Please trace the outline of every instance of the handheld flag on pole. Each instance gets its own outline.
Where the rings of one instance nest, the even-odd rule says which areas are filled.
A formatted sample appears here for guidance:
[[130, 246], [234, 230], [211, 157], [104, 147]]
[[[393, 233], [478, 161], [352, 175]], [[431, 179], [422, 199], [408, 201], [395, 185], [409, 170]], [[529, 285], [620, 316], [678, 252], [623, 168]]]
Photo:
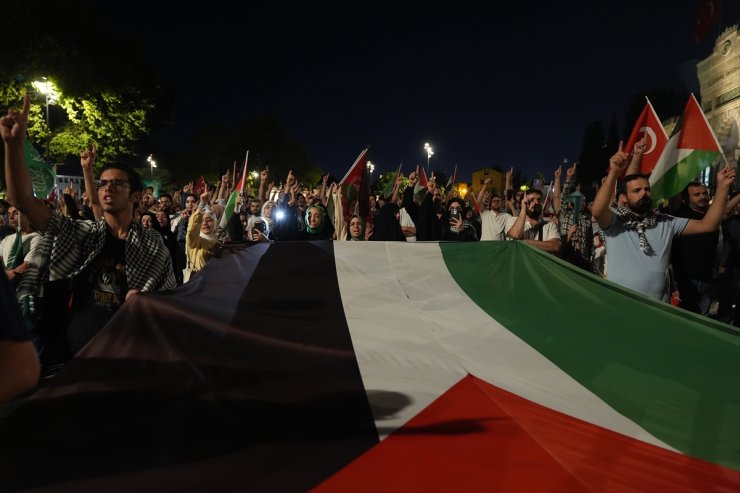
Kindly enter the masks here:
[[420, 175], [414, 189], [414, 193], [415, 195], [422, 191], [426, 191], [428, 184], [428, 180], [425, 169], [421, 166]]
[[24, 156], [32, 183], [34, 194], [37, 197], [44, 198], [48, 197], [55, 185], [56, 177], [54, 168], [45, 161], [28, 139], [24, 139]]
[[629, 138], [624, 148], [631, 154], [635, 144], [642, 139], [645, 138], [645, 149], [643, 153], [639, 172], [643, 174], [649, 174], [655, 167], [668, 141], [668, 137], [649, 99], [646, 104], [640, 115], [636, 121]]
[[231, 194], [224, 209], [224, 212], [221, 218], [219, 225], [222, 229], [226, 227], [230, 219], [237, 210], [237, 199], [240, 193], [243, 191], [246, 179], [247, 173], [248, 157], [249, 151], [247, 151], [242, 175], [239, 182]]
[[445, 187], [447, 191], [456, 181], [457, 170], [457, 166], [456, 164], [453, 173], [449, 179]]
[[193, 189], [193, 193], [197, 196], [199, 197], [201, 194], [205, 192], [207, 187], [206, 182], [202, 174], [196, 183]]
[[368, 148], [365, 148], [360, 154], [337, 186], [342, 187], [342, 204], [345, 221], [349, 222], [349, 217], [354, 213], [366, 220], [369, 216], [369, 181], [367, 174]]
[[401, 171], [402, 163], [401, 161], [392, 179], [388, 181], [383, 190], [383, 197], [387, 198], [391, 197], [394, 190], [396, 181]]
[[653, 205], [680, 194], [687, 184], [713, 163], [724, 160], [724, 156], [717, 139], [695, 97], [692, 93], [681, 118], [675, 128], [649, 179], [652, 191]]

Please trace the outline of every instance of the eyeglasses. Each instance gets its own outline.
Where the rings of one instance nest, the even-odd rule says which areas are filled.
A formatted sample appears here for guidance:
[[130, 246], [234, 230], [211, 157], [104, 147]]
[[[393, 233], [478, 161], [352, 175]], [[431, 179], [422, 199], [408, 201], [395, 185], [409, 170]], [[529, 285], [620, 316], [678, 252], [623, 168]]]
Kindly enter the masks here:
[[129, 186], [129, 181], [121, 179], [112, 179], [110, 180], [102, 179], [97, 181], [97, 188], [105, 188], [109, 185], [117, 189], [122, 189]]

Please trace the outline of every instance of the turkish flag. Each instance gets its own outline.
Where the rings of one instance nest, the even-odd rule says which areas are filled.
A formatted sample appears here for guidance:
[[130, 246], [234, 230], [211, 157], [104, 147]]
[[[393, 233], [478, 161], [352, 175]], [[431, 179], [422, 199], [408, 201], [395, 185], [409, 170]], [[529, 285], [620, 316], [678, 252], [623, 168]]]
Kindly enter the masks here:
[[705, 37], [714, 23], [718, 20], [720, 8], [720, 0], [702, 0], [700, 5], [695, 32], [695, 42], [700, 43]]
[[645, 137], [646, 141], [646, 145], [644, 150], [640, 167], [640, 173], [647, 174], [652, 171], [668, 141], [668, 137], [664, 129], [660, 120], [650, 102], [648, 101], [635, 124], [628, 140], [624, 148], [631, 155], [635, 144]]

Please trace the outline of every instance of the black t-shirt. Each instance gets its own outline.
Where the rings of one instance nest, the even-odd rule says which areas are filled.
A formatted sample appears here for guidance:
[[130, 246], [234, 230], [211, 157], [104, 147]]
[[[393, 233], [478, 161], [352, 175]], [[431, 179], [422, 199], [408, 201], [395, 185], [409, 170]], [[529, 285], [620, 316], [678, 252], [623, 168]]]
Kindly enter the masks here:
[[73, 281], [73, 292], [72, 315], [68, 331], [68, 337], [71, 349], [76, 352], [90, 340], [108, 321], [123, 303], [128, 289], [125, 267], [125, 256], [126, 240], [119, 239], [107, 234], [104, 247], [100, 253]]
[[15, 290], [8, 279], [4, 271], [0, 273], [0, 311], [3, 319], [0, 325], [0, 341], [8, 340], [21, 341], [30, 340], [31, 336], [23, 320], [16, 296]]
[[[710, 282], [713, 278], [713, 267], [719, 235], [718, 231], [693, 235], [682, 235], [673, 243], [672, 252], [672, 262], [677, 279], [694, 279]], [[705, 214], [695, 211], [683, 203], [674, 216], [681, 217], [697, 220], [702, 220]]]

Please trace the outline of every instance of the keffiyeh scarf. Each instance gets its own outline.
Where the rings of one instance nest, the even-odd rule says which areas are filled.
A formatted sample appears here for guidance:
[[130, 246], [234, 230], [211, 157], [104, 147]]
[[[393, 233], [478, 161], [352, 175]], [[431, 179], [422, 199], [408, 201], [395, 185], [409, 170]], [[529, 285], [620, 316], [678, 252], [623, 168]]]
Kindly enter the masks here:
[[612, 211], [623, 221], [624, 228], [627, 230], [634, 230], [638, 234], [640, 250], [648, 256], [653, 250], [645, 235], [645, 231], [656, 226], [659, 217], [659, 213], [652, 211], [648, 212], [646, 216], [640, 220], [631, 210], [624, 206], [620, 206]]

